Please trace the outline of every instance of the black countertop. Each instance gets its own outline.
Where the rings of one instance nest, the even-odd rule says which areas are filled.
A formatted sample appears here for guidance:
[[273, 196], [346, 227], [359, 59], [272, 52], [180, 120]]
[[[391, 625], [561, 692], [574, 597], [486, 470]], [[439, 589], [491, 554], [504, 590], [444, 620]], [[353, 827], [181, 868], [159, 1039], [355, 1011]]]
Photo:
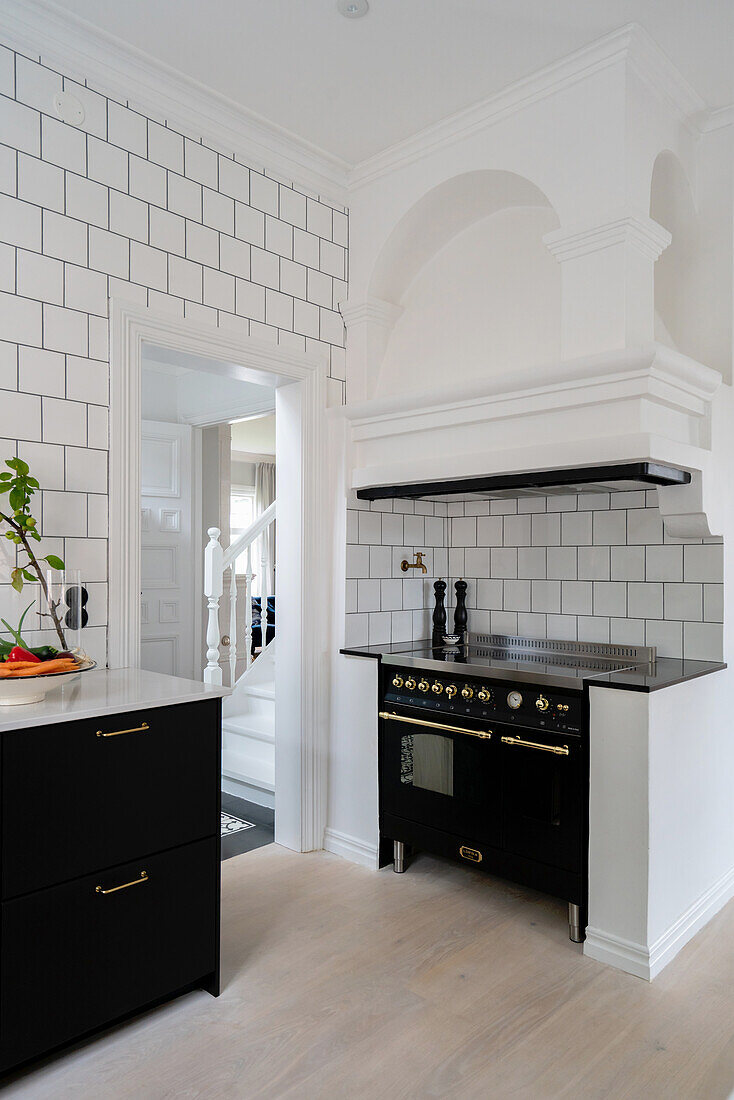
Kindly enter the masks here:
[[[651, 666], [630, 667], [607, 672], [567, 668], [562, 671], [576, 681], [576, 687], [604, 687], [649, 693], [725, 669], [726, 663], [661, 657]], [[341, 654], [383, 661], [392, 664], [403, 663], [433, 671], [454, 663], [466, 674], [505, 679], [531, 680], [537, 677], [539, 683], [546, 678], [539, 668], [536, 673], [523, 667], [521, 663], [498, 662], [496, 667], [486, 661], [481, 669], [461, 661], [452, 661], [448, 655], [441, 655], [439, 666], [434, 659], [424, 656], [431, 646], [429, 641], [410, 641], [408, 642], [359, 647], [346, 647], [340, 650]]]

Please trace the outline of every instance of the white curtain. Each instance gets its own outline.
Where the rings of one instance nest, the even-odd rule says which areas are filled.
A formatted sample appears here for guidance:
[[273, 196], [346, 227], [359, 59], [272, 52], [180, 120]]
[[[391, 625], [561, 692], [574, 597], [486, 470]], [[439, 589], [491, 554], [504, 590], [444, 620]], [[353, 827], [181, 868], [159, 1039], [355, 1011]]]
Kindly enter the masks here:
[[[253, 594], [261, 597], [263, 610], [267, 596], [275, 594], [275, 523], [271, 523], [257, 541], [252, 570], [258, 574], [253, 584]], [[256, 464], [255, 479], [255, 518], [259, 517], [275, 500], [276, 490], [275, 463], [262, 462]]]

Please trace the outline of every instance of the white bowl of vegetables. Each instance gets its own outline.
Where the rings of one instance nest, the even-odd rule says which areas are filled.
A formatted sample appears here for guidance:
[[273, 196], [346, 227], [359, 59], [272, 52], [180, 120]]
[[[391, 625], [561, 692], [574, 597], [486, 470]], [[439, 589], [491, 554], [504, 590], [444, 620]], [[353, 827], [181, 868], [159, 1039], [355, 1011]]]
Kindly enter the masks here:
[[3, 620], [11, 639], [0, 638], [0, 706], [25, 705], [42, 701], [48, 692], [76, 677], [83, 671], [96, 667], [96, 663], [80, 651], [60, 651], [49, 645], [33, 647], [25, 643], [21, 634], [24, 615], [16, 631]]

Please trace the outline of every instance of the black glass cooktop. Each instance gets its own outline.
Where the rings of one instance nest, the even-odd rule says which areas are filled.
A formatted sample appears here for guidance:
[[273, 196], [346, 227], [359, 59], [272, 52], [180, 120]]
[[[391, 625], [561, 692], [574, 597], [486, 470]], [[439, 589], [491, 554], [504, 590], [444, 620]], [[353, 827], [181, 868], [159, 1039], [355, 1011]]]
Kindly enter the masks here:
[[390, 665], [448, 673], [450, 664], [465, 670], [465, 675], [530, 682], [580, 690], [585, 681], [597, 686], [647, 692], [655, 691], [724, 669], [726, 663], [659, 657], [652, 663], [598, 656], [585, 653], [535, 652], [494, 644], [472, 644], [464, 646], [434, 648], [428, 640], [414, 641], [342, 648], [341, 652], [348, 655], [376, 659]]
[[466, 645], [451, 647], [434, 647], [425, 644], [413, 645], [402, 649], [397, 645], [391, 646], [390, 654], [383, 652], [382, 660], [386, 663], [408, 667], [422, 667], [435, 671], [447, 665], [463, 667], [468, 674], [484, 677], [495, 676], [504, 679], [529, 680], [568, 687], [580, 687], [590, 673], [611, 673], [632, 667], [629, 661], [617, 661], [581, 654], [519, 652], [514, 649], [476, 645]]

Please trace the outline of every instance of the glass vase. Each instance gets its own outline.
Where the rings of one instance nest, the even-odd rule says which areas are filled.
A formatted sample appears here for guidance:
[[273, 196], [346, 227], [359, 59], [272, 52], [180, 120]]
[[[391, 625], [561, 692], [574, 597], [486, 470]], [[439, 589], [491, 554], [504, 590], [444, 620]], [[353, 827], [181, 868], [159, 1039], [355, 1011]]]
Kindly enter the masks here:
[[58, 649], [80, 655], [83, 654], [81, 631], [86, 624], [88, 617], [86, 609], [87, 593], [81, 581], [80, 571], [71, 569], [57, 570], [51, 569], [46, 572], [46, 600], [47, 610], [41, 613], [44, 634], [49, 644]]

